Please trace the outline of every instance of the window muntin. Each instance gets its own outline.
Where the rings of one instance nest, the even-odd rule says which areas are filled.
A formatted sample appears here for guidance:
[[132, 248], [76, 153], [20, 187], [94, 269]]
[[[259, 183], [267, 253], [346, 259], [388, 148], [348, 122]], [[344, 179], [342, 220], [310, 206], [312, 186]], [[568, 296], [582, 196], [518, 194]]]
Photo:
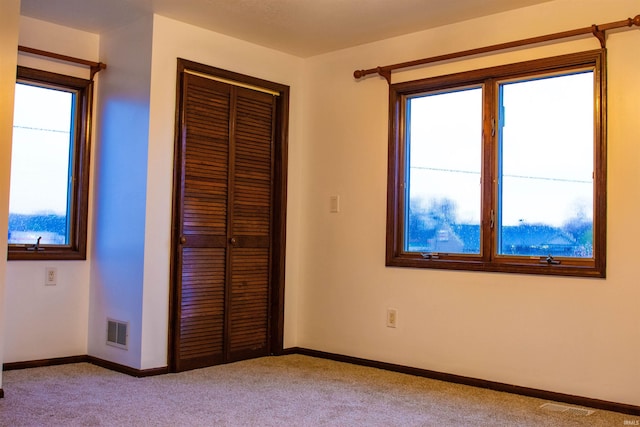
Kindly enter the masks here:
[[90, 81], [27, 68], [19, 67], [15, 95], [9, 223], [8, 237], [9, 247], [9, 259], [86, 259], [86, 233], [88, 190], [88, 143], [87, 139], [91, 85]]
[[[605, 52], [600, 50], [391, 85], [390, 91], [390, 137], [387, 238], [387, 266], [399, 266], [605, 277], [606, 160], [605, 69]], [[417, 115], [416, 104], [423, 99], [442, 99], [469, 91], [471, 87], [481, 90], [482, 106], [473, 118], [456, 112], [465, 112], [468, 106], [455, 108], [457, 125], [479, 135], [480, 156], [473, 154], [474, 168], [451, 168], [450, 163], [469, 156], [474, 150], [460, 148], [457, 129], [432, 144], [435, 162], [440, 164], [429, 168], [445, 170], [450, 174], [423, 184], [412, 169], [428, 158], [429, 150], [420, 151], [416, 146], [416, 129], [442, 126], [436, 114]], [[469, 216], [459, 214], [461, 197], [477, 200], [480, 207], [479, 220], [471, 221]], [[415, 236], [423, 237], [428, 234], [435, 240], [455, 240], [446, 251], [416, 244]], [[461, 172], [480, 172], [480, 177], [457, 189], [449, 183]], [[431, 208], [417, 202], [419, 194], [439, 194], [443, 191], [448, 195], [436, 198]], [[434, 231], [434, 216], [450, 225], [442, 232]], [[416, 224], [422, 224], [423, 230], [416, 231]], [[415, 188], [430, 184], [433, 188]]]

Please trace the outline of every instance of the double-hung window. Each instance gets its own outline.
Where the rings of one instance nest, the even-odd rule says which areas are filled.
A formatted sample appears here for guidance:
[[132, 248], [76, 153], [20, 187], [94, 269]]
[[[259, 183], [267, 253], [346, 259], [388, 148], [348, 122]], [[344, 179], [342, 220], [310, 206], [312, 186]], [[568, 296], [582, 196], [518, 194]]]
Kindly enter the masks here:
[[22, 67], [18, 67], [15, 97], [10, 192], [8, 240], [9, 245], [8, 260], [68, 259], [86, 259], [86, 251], [89, 165], [89, 136], [92, 81]]
[[606, 149], [605, 50], [599, 50], [390, 85], [390, 122], [387, 245], [387, 265], [468, 270], [605, 277]]

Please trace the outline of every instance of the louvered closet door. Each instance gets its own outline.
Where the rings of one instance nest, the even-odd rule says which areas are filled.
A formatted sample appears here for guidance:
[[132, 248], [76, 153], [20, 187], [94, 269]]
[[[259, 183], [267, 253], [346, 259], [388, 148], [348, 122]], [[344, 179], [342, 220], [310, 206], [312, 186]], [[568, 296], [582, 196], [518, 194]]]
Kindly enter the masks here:
[[174, 336], [174, 362], [177, 370], [185, 370], [268, 354], [272, 200], [274, 96], [189, 74], [184, 74], [181, 149], [181, 198], [179, 209], [180, 240], [176, 265], [178, 269], [177, 297], [178, 310]]
[[237, 87], [235, 114], [232, 190], [231, 240], [235, 243], [231, 246], [229, 279], [231, 283], [229, 313], [229, 359], [235, 360], [268, 354], [268, 337], [270, 264], [272, 177], [274, 100], [272, 95]]
[[227, 246], [229, 155], [229, 128], [231, 97], [230, 87], [203, 78], [185, 74], [183, 99], [182, 160], [181, 244], [178, 265], [181, 271], [179, 283], [179, 316], [177, 340], [177, 369], [181, 370], [217, 364], [224, 361], [224, 346]]

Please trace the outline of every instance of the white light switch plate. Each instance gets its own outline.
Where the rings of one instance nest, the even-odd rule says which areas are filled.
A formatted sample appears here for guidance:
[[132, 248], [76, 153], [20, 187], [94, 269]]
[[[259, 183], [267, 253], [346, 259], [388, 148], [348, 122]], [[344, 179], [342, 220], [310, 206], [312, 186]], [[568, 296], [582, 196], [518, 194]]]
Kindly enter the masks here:
[[340, 196], [336, 195], [332, 195], [334, 196], [330, 196], [330, 212], [333, 213], [338, 213], [340, 210]]

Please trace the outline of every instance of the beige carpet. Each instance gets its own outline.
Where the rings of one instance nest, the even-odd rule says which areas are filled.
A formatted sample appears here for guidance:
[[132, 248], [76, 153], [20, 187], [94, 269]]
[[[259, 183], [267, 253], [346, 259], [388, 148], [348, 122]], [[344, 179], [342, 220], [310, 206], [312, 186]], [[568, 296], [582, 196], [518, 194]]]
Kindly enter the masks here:
[[309, 426], [621, 426], [638, 422], [639, 417], [598, 410], [589, 416], [555, 412], [539, 408], [545, 401], [331, 361], [298, 355], [257, 359], [181, 373], [144, 378], [135, 378], [84, 363], [3, 372], [4, 399], [0, 399], [0, 426]]

